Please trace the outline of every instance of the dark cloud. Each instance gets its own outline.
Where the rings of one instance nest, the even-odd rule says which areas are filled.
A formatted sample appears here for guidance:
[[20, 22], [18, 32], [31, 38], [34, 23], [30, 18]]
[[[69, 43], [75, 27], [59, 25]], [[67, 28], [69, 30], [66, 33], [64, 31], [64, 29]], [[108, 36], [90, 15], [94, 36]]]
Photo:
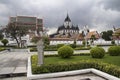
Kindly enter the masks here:
[[[105, 28], [105, 26], [107, 30], [108, 29], [112, 28], [112, 25], [115, 25], [119, 27], [120, 25], [119, 20], [120, 22], [120, 4], [120, 0], [28, 0], [0, 0], [0, 7], [2, 7], [0, 13], [0, 25], [5, 25], [9, 22], [8, 21], [9, 16], [24, 15], [36, 16], [42, 18], [43, 18], [44, 24], [45, 27], [54, 28], [59, 26], [63, 24], [65, 18], [67, 13], [68, 13], [74, 25], [79, 25], [80, 29], [84, 27], [83, 26], [87, 25], [92, 29], [101, 30]], [[110, 27], [107, 26], [109, 25]]]
[[120, 0], [104, 0], [100, 2], [102, 3], [100, 4], [103, 4], [104, 8], [107, 9], [115, 10], [120, 11]]

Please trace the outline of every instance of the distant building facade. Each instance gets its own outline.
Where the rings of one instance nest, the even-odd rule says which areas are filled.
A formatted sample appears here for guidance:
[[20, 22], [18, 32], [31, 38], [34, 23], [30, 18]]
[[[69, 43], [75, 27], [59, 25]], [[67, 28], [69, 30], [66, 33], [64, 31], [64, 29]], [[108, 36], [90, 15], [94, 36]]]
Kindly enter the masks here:
[[[41, 32], [39, 31], [43, 31], [43, 19], [37, 18], [38, 17], [24, 16], [17, 16], [15, 17], [10, 17], [9, 20], [8, 25], [12, 23], [16, 25], [16, 27], [25, 27], [27, 30], [28, 31], [26, 35], [21, 37], [22, 42], [23, 46], [30, 45], [34, 45], [31, 43], [31, 39], [35, 36], [36, 36]], [[15, 39], [14, 39], [10, 36], [5, 34], [6, 33], [2, 33], [4, 34], [4, 39], [5, 38], [9, 40], [9, 44], [11, 45], [15, 44], [16, 46], [16, 42], [17, 43]]]
[[9, 19], [9, 23], [7, 24], [11, 23], [15, 23], [17, 27], [26, 27], [27, 28], [29, 32], [29, 35], [32, 39], [33, 36], [37, 35], [38, 31], [43, 31], [43, 19], [41, 19], [36, 17], [26, 16], [17, 16], [15, 17], [10, 17]]

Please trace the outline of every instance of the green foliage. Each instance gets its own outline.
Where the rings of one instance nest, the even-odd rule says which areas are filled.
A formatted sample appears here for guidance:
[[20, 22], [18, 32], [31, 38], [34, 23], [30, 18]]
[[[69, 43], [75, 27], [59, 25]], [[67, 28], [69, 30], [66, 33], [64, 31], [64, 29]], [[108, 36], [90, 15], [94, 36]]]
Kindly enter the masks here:
[[1, 32], [0, 35], [0, 40], [2, 40], [4, 36]]
[[[84, 39], [82, 42], [83, 46], [85, 46], [86, 45], [86, 41]], [[87, 40], [87, 46], [89, 43]]]
[[108, 49], [108, 53], [112, 56], [116, 56], [120, 55], [120, 46], [112, 46]]
[[113, 32], [112, 30], [107, 30], [109, 31], [103, 31], [102, 34], [102, 38], [107, 41], [110, 41], [112, 36]]
[[90, 68], [94, 68], [105, 72], [115, 76], [118, 77], [120, 77], [120, 68], [117, 66], [111, 64], [100, 62], [98, 63], [97, 61], [89, 60], [82, 60], [79, 62], [66, 62], [68, 63], [64, 62], [58, 63], [49, 64], [45, 64], [41, 66], [37, 66], [37, 62], [36, 61], [35, 63], [36, 59], [33, 55], [32, 57], [32, 61], [31, 59], [32, 63], [32, 73], [34, 74], [49, 73], [59, 72], [68, 71], [77, 70]]
[[15, 39], [18, 45], [18, 47], [22, 47], [19, 45], [22, 44], [21, 37], [26, 35], [27, 34], [29, 29], [27, 27], [23, 26], [17, 26], [15, 22], [13, 23], [9, 23], [6, 28], [6, 33]]
[[70, 44], [69, 46], [73, 48], [76, 48], [76, 44]]
[[37, 48], [35, 47], [31, 48], [30, 47], [30, 52], [34, 52], [37, 51]]
[[58, 50], [58, 55], [63, 58], [70, 58], [73, 54], [74, 51], [73, 50], [70, 46], [65, 46], [67, 45], [60, 47]]
[[58, 47], [57, 49], [57, 45], [45, 45], [45, 46], [44, 50], [47, 51], [57, 51]]
[[90, 52], [92, 57], [95, 58], [103, 58], [105, 54], [105, 50], [103, 48], [99, 47], [95, 47], [91, 49]]
[[50, 43], [49, 37], [44, 37], [46, 36], [43, 37], [44, 45], [49, 45]]
[[82, 44], [85, 46], [86, 43], [84, 39], [82, 42]]
[[0, 42], [2, 42], [4, 46], [6, 46], [8, 42], [8, 40], [6, 39], [4, 39]]
[[92, 35], [91, 38], [91, 44], [94, 44], [94, 40], [96, 39], [95, 35]]
[[115, 45], [115, 41], [113, 39], [111, 42], [112, 45]]
[[63, 44], [57, 44], [57, 48], [59, 48], [65, 45]]
[[87, 47], [79, 47], [73, 48], [76, 50], [90, 50], [92, 48], [89, 46]]
[[34, 36], [31, 40], [31, 42], [36, 43], [40, 40], [40, 37]]
[[0, 51], [3, 51], [7, 49], [4, 48], [0, 47]]

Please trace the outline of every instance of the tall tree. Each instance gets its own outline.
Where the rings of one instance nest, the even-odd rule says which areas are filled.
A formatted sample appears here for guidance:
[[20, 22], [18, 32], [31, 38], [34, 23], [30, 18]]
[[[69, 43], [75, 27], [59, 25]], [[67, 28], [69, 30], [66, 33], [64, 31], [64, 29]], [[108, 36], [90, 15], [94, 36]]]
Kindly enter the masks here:
[[7, 34], [14, 38], [16, 41], [18, 45], [18, 47], [21, 47], [22, 43], [22, 41], [21, 37], [27, 34], [28, 30], [27, 27], [23, 26], [25, 27], [21, 26], [17, 26], [16, 23], [10, 23], [9, 25], [8, 23], [6, 30]]

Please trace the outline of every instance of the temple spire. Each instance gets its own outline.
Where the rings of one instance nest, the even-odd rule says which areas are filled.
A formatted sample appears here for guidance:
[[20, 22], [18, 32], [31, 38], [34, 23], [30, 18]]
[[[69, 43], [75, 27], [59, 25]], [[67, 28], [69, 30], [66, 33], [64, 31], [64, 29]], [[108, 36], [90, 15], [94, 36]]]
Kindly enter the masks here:
[[67, 22], [65, 21], [71, 22], [71, 18], [70, 20], [69, 16], [67, 12], [67, 16], [64, 21]]

